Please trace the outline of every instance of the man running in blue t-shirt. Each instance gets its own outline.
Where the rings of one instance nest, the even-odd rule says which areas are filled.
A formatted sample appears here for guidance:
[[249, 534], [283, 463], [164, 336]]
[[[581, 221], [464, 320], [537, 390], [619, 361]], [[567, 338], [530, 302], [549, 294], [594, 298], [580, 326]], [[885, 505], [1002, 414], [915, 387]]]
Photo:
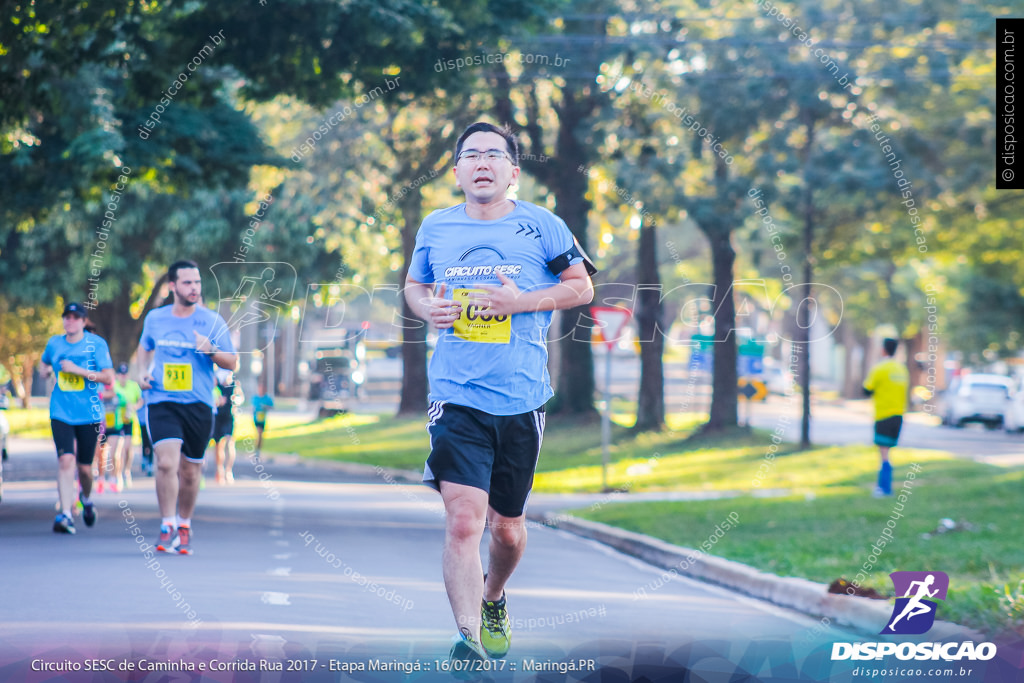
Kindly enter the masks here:
[[[447, 514], [442, 574], [459, 632], [451, 649], [451, 659], [471, 660], [505, 656], [510, 646], [510, 625], [503, 588], [521, 558], [526, 543], [525, 506], [532, 484], [544, 428], [544, 404], [552, 395], [547, 367], [546, 336], [553, 310], [585, 305], [593, 299], [592, 268], [563, 221], [547, 210], [527, 202], [507, 199], [506, 194], [519, 177], [518, 144], [510, 131], [480, 121], [468, 127], [457, 142], [454, 175], [466, 198], [465, 203], [429, 214], [418, 231], [404, 294], [414, 313], [440, 330], [429, 368], [431, 452], [425, 466], [424, 481], [440, 491]], [[486, 521], [491, 530], [488, 569], [485, 576], [478, 550]]]
[[237, 364], [237, 357], [226, 324], [221, 316], [201, 305], [201, 281], [198, 265], [192, 261], [182, 260], [171, 265], [168, 272], [168, 283], [173, 303], [150, 311], [146, 316], [138, 350], [139, 366], [144, 374], [138, 382], [144, 391], [146, 419], [157, 465], [156, 490], [162, 519], [157, 550], [191, 555], [191, 521], [198, 495], [203, 459], [212, 433], [214, 414], [214, 365], [233, 371]]
[[83, 519], [90, 528], [96, 521], [95, 507], [90, 499], [93, 484], [92, 467], [97, 444], [103, 433], [104, 408], [100, 393], [101, 386], [114, 382], [114, 372], [107, 342], [98, 336], [85, 330], [86, 314], [84, 307], [77, 303], [68, 303], [61, 317], [66, 334], [50, 337], [41, 359], [44, 377], [57, 370], [57, 380], [50, 398], [51, 427], [58, 457], [57, 487], [61, 509], [53, 524], [53, 532], [75, 534], [72, 512], [74, 502], [76, 461], [81, 492], [80, 499], [83, 505]]

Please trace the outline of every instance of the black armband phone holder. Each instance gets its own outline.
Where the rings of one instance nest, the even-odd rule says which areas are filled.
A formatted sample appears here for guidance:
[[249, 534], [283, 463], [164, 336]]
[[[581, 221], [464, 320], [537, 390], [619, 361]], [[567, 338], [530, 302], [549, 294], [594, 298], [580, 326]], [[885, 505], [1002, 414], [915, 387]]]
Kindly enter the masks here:
[[574, 238], [574, 245], [566, 252], [547, 262], [547, 267], [553, 275], [558, 276], [571, 265], [572, 260], [576, 258], [582, 258], [587, 273], [590, 277], [598, 272], [588, 255], [583, 250]]

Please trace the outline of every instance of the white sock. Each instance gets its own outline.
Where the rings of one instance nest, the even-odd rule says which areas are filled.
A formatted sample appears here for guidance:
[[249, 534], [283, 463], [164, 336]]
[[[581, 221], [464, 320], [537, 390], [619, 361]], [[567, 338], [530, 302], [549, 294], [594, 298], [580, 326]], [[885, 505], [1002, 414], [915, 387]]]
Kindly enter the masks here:
[[174, 528], [176, 524], [176, 517], [172, 516], [173, 517], [166, 517], [162, 518], [162, 524], [170, 527]]
[[177, 518], [177, 525], [180, 529], [180, 527], [186, 527], [190, 528], [190, 524], [191, 520], [183, 518], [179, 516]]

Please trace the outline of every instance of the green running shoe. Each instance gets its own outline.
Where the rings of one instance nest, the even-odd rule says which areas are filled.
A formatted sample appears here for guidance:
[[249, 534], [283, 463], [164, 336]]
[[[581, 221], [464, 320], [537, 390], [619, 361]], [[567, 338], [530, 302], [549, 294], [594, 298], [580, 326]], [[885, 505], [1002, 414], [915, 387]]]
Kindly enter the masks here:
[[511, 626], [506, 607], [506, 598], [504, 593], [499, 601], [491, 601], [483, 600], [481, 612], [482, 619], [481, 638], [481, 644], [488, 655], [494, 658], [500, 658], [505, 656], [509, 650]]
[[461, 633], [453, 637], [449, 658], [449, 671], [452, 676], [461, 680], [469, 680], [479, 678], [483, 662], [489, 661], [487, 654], [480, 644], [465, 633]]

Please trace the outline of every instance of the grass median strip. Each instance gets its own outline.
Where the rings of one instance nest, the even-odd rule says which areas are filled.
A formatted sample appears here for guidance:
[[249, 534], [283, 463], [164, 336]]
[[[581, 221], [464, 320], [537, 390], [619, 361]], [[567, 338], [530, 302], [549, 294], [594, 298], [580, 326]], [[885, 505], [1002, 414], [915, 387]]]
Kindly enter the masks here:
[[[848, 447], [834, 466], [850, 475], [833, 485], [824, 483], [784, 497], [758, 498], [753, 496], [697, 502], [614, 503], [571, 512], [575, 515], [660, 538], [674, 544], [696, 548], [721, 517], [735, 511], [742, 522], [717, 542], [713, 554], [783, 576], [796, 576], [827, 584], [842, 576], [850, 580], [863, 571], [860, 584], [891, 596], [892, 586], [887, 573], [898, 570], [943, 570], [951, 576], [949, 598], [940, 604], [940, 618], [971, 626], [990, 634], [1013, 631], [1024, 635], [1024, 549], [1017, 530], [1024, 524], [1024, 512], [1019, 505], [1024, 479], [1024, 471], [1003, 469], [933, 454], [923, 462], [924, 452], [896, 448], [893, 452], [896, 469], [893, 482], [904, 482], [911, 461], [922, 466], [902, 510], [896, 515], [897, 497], [876, 499], [866, 494], [871, 477], [855, 475], [873, 461], [873, 450]], [[786, 477], [789, 469], [802, 469], [818, 456], [811, 453], [791, 456], [778, 463], [779, 475]], [[879, 549], [878, 541], [887, 527], [893, 539]]]

